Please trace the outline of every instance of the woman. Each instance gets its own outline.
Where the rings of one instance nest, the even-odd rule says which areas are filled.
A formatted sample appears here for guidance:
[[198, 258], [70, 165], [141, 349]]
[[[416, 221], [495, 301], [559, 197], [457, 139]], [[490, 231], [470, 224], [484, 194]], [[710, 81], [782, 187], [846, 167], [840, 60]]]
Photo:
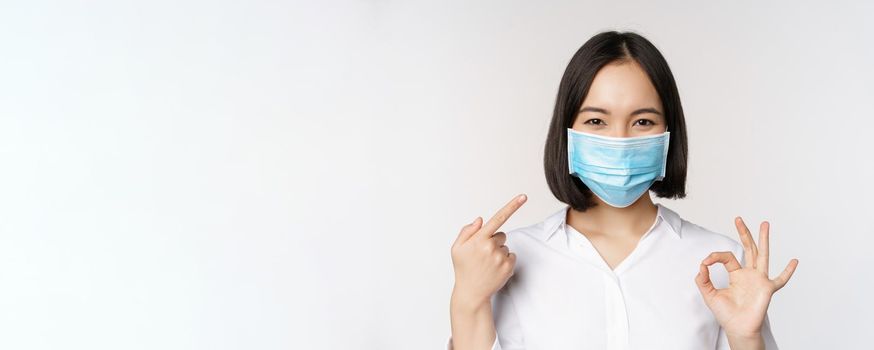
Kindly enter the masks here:
[[[760, 225], [758, 247], [740, 216], [735, 222], [742, 244], [682, 219], [677, 213], [651, 200], [650, 191], [663, 198], [685, 198], [687, 142], [683, 112], [673, 76], [661, 53], [647, 40], [638, 34], [613, 32], [596, 34], [575, 53], [562, 78], [545, 147], [544, 162], [547, 181], [556, 198], [567, 205], [541, 222], [504, 233], [497, 230], [527, 200], [525, 195], [517, 196], [485, 223], [479, 217], [463, 227], [451, 249], [456, 279], [450, 305], [452, 328], [448, 349], [551, 349], [778, 349], [766, 314], [772, 295], [786, 284], [799, 263], [794, 258], [776, 279], [768, 278], [768, 221]], [[726, 269], [708, 267], [721, 262]]]

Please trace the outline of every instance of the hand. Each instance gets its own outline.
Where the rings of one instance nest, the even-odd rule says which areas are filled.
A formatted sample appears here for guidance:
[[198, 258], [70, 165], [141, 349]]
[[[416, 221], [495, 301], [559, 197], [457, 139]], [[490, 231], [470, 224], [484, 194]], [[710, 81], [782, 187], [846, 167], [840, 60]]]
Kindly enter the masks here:
[[512, 275], [515, 265], [516, 256], [505, 246], [506, 236], [504, 232], [496, 232], [517, 209], [526, 201], [527, 197], [523, 194], [515, 197], [495, 214], [489, 221], [482, 225], [482, 220], [479, 216], [470, 224], [464, 226], [452, 246], [451, 254], [455, 272], [455, 289], [452, 293], [462, 298], [467, 303], [478, 305], [488, 302], [492, 294], [501, 288]]
[[[707, 306], [711, 309], [719, 323], [728, 335], [740, 337], [761, 337], [761, 329], [772, 295], [787, 284], [798, 264], [798, 259], [792, 259], [782, 273], [774, 280], [769, 279], [769, 222], [761, 222], [759, 234], [759, 247], [757, 247], [749, 230], [741, 218], [737, 216], [735, 223], [744, 248], [745, 264], [742, 268], [732, 252], [713, 252], [702, 261], [696, 282]], [[717, 262], [723, 263], [729, 274], [729, 287], [722, 289], [715, 289], [709, 277], [708, 266]]]

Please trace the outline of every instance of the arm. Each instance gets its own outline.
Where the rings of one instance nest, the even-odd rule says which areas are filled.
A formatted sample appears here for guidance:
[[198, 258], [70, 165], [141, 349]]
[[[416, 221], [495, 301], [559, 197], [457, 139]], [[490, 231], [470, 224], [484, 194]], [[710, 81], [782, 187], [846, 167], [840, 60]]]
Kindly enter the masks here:
[[[494, 326], [494, 333], [488, 334], [484, 332], [475, 336], [479, 339], [485, 339], [485, 335], [494, 335], [493, 340], [490, 347], [476, 347], [481, 349], [502, 350], [524, 350], [525, 348], [522, 333], [521, 324], [513, 300], [509, 295], [515, 280], [511, 278], [504, 287], [497, 291], [491, 298], [489, 303], [492, 317], [489, 321], [494, 322], [484, 326]], [[456, 315], [453, 315], [453, 334], [456, 334], [456, 328], [466, 328], [460, 324], [455, 322]], [[458, 331], [474, 333], [473, 329], [484, 327], [478, 324], [473, 327]], [[452, 343], [452, 336], [447, 345], [447, 350], [455, 350]], [[490, 310], [480, 310], [485, 314]], [[455, 312], [453, 309], [454, 305], [451, 308], [451, 313]], [[463, 349], [460, 343], [458, 349]], [[463, 320], [460, 322], [467, 322]]]
[[736, 336], [726, 334], [724, 329], [720, 327], [717, 347], [716, 350], [749, 349], [780, 350], [772, 333], [767, 313], [762, 327], [761, 333], [755, 336], [750, 337]]
[[452, 334], [447, 350], [486, 349], [500, 350], [497, 340], [492, 311], [492, 304], [490, 300], [480, 301], [473, 300], [462, 295], [458, 291], [454, 291], [450, 303], [450, 311]]
[[731, 349], [748, 350], [765, 350], [764, 343], [761, 335], [756, 335], [752, 336], [748, 336], [740, 337], [728, 336], [728, 340]]

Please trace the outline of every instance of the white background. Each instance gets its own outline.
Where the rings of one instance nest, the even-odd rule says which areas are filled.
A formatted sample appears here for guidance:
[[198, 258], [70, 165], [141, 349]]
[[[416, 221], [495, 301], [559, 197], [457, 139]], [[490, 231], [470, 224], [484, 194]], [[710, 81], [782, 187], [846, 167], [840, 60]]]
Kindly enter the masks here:
[[504, 228], [533, 224], [561, 207], [547, 189], [542, 168], [542, 150], [559, 80], [571, 55], [591, 36], [605, 29], [634, 30], [649, 38], [664, 53], [677, 79], [688, 124], [690, 151], [688, 199], [662, 202], [693, 222], [737, 239], [731, 219], [740, 214], [754, 225], [765, 219], [772, 221], [771, 269], [775, 277], [792, 257], [801, 260], [794, 278], [774, 298], [769, 310], [775, 336], [784, 349], [862, 349], [869, 340], [874, 309], [872, 273], [874, 149], [874, 7], [871, 2], [811, 4], [740, 1], [735, 3], [626, 1], [610, 3], [507, 1], [383, 1], [294, 3], [254, 1], [1, 1], [0, 14], [0, 349], [441, 349], [449, 334], [448, 302], [453, 279], [449, 248], [460, 227], [479, 215], [487, 217], [517, 193], [528, 193], [529, 201]]

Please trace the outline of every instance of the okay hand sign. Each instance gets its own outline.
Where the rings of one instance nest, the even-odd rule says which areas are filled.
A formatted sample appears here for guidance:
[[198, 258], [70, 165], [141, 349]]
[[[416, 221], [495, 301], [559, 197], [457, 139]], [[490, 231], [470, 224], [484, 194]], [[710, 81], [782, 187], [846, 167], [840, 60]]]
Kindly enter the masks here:
[[[759, 234], [759, 243], [757, 247], [749, 230], [741, 218], [737, 216], [735, 223], [744, 248], [745, 264], [742, 268], [732, 252], [713, 252], [702, 261], [696, 282], [705, 302], [727, 334], [742, 336], [755, 336], [760, 334], [766, 312], [773, 294], [787, 284], [798, 264], [798, 259], [792, 259], [782, 273], [774, 279], [769, 279], [769, 222], [761, 222]], [[729, 274], [729, 287], [717, 290], [711, 282], [707, 266], [718, 262], [724, 265]]]

